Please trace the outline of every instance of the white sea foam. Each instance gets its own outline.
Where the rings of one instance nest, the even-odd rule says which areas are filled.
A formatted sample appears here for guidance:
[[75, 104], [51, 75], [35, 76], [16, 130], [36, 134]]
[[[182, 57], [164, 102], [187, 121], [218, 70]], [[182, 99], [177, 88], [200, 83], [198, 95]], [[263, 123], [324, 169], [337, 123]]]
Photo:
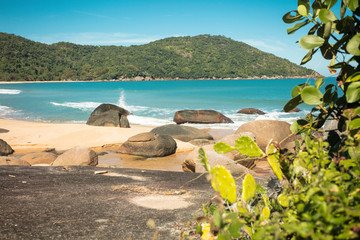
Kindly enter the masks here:
[[126, 102], [125, 95], [125, 91], [123, 90], [121, 90], [119, 99], [118, 100], [117, 105], [131, 112], [142, 111], [144, 111], [149, 109], [149, 107], [142, 106], [138, 106], [128, 105]]
[[17, 116], [20, 112], [21, 111], [17, 111], [7, 106], [4, 106], [0, 105], [0, 118], [5, 118], [12, 119]]
[[131, 115], [127, 116], [130, 123], [131, 124], [141, 125], [148, 126], [160, 126], [175, 123], [171, 120], [173, 119], [163, 119], [148, 117], [138, 116], [134, 115]]
[[84, 111], [93, 110], [101, 104], [102, 103], [94, 102], [68, 102], [60, 103], [52, 102], [50, 103], [56, 106], [59, 106], [72, 108], [79, 109]]
[[13, 89], [0, 89], [0, 94], [8, 94], [13, 95], [20, 94], [21, 92], [21, 90]]

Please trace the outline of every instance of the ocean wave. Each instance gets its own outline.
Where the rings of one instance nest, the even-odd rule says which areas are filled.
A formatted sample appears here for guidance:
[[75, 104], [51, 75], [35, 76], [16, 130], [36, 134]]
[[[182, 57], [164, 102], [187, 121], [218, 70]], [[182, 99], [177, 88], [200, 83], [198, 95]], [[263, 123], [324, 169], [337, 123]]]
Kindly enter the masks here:
[[19, 113], [20, 115], [20, 111], [15, 110], [10, 107], [6, 106], [0, 105], [0, 118], [3, 118], [12, 119], [18, 115]]
[[132, 124], [148, 126], [156, 126], [154, 127], [175, 123], [171, 120], [173, 119], [162, 119], [150, 117], [147, 117], [132, 115], [127, 116], [127, 117], [131, 125]]
[[21, 92], [21, 90], [13, 89], [0, 89], [0, 94], [8, 94], [13, 95], [20, 94]]
[[83, 110], [84, 111], [93, 110], [100, 105], [101, 105], [101, 103], [95, 102], [66, 102], [62, 103], [50, 102], [52, 105], [57, 106], [67, 107], [77, 109]]

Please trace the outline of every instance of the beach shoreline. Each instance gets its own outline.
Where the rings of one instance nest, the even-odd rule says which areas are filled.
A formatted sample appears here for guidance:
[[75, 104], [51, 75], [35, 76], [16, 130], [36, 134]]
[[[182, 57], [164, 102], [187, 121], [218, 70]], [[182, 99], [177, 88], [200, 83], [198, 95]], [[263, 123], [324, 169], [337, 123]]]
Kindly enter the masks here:
[[260, 77], [238, 78], [214, 78], [210, 79], [206, 78], [194, 79], [164, 79], [138, 80], [134, 78], [117, 79], [105, 80], [66, 80], [44, 81], [0, 81], [0, 84], [33, 83], [73, 83], [80, 82], [78, 83], [85, 82], [139, 82], [160, 81], [213, 81], [211, 80], [218, 81], [222, 81], [243, 80], [275, 80], [275, 79], [279, 80], [284, 79], [282, 80], [289, 79], [309, 79], [318, 77], [316, 76], [312, 76], [308, 75], [310, 76], [295, 76], [285, 77], [281, 76], [269, 77]]
[[[0, 138], [8, 143], [15, 152], [11, 155], [18, 158], [29, 153], [41, 152], [52, 149], [59, 153], [63, 152], [77, 146], [92, 148], [99, 156], [99, 167], [118, 167], [159, 170], [172, 171], [182, 171], [181, 164], [187, 155], [197, 147], [195, 145], [175, 139], [177, 144], [177, 149], [175, 154], [166, 157], [156, 158], [147, 158], [139, 156], [116, 153], [119, 146], [133, 136], [140, 133], [151, 131], [154, 127], [150, 126], [134, 125], [129, 128], [94, 126], [87, 125], [84, 123], [58, 123], [38, 122], [4, 119], [0, 119]], [[234, 131], [227, 129], [202, 129], [210, 134], [217, 140], [227, 135], [233, 134]]]

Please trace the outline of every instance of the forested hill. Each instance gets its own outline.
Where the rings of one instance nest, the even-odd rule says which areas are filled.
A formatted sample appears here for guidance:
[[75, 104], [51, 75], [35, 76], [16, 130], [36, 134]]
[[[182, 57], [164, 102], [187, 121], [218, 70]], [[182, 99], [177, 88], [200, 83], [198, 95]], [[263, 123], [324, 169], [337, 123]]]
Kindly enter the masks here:
[[301, 67], [289, 61], [261, 51], [244, 43], [235, 41], [225, 37], [219, 36], [201, 35], [193, 37], [173, 37], [152, 42], [148, 44], [128, 47], [120, 46], [88, 46], [62, 42], [50, 45], [32, 41], [12, 34], [0, 33], [0, 81], [41, 81], [64, 80], [97, 80], [133, 78], [138, 76], [154, 79], [208, 79], [237, 78], [274, 77], [279, 76], [288, 77], [303, 76], [312, 74], [312, 70]]

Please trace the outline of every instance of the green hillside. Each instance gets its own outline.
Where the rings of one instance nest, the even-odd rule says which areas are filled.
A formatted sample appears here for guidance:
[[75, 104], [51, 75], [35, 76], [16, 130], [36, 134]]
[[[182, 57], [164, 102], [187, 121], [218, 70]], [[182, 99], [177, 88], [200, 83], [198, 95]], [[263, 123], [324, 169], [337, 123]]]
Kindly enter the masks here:
[[99, 80], [133, 78], [137, 76], [146, 77], [153, 79], [196, 79], [247, 78], [267, 76], [272, 77], [280, 76], [289, 77], [310, 75], [313, 71], [297, 65], [289, 61], [261, 51], [244, 43], [220, 36], [201, 35], [193, 37], [175, 37], [163, 39], [143, 45], [126, 47], [122, 46], [88, 46], [62, 42], [50, 45], [32, 41], [12, 34], [0, 33], [0, 81], [41, 81], [64, 80]]

